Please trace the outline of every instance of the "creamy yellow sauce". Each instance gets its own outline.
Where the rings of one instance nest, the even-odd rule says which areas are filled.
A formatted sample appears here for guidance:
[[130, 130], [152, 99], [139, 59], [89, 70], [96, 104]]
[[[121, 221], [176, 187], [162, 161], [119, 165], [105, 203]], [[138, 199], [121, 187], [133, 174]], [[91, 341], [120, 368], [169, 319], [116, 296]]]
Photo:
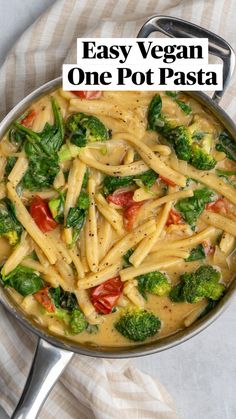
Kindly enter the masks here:
[[[140, 137], [144, 143], [151, 147], [159, 143], [160, 139], [155, 132], [146, 131], [148, 106], [155, 92], [105, 92], [99, 101], [111, 104], [111, 108], [98, 108], [94, 111], [94, 107], [98, 101], [84, 101], [77, 98], [72, 94], [57, 91], [53, 94], [59, 102], [62, 114], [65, 119], [73, 112], [80, 111], [95, 115], [112, 131], [112, 137], [122, 131], [131, 133]], [[118, 304], [114, 313], [100, 316], [99, 329], [97, 333], [90, 334], [85, 331], [76, 335], [68, 334], [64, 323], [45, 311], [32, 295], [24, 298], [11, 288], [6, 288], [6, 290], [21, 308], [27, 312], [35, 323], [49, 329], [50, 333], [65, 336], [74, 342], [105, 346], [128, 346], [136, 344], [124, 337], [115, 329], [114, 325], [126, 308]], [[173, 334], [189, 325], [188, 320], [190, 315], [195, 313], [200, 315], [206, 305], [206, 299], [195, 304], [183, 303], [173, 303], [168, 296], [160, 297], [148, 293], [148, 298], [144, 308], [151, 311], [161, 319], [162, 325], [158, 334], [147, 341], [159, 339]], [[192, 111], [190, 115], [186, 115], [176, 102], [162, 92], [163, 113], [170, 118], [174, 118], [178, 123], [188, 126], [196, 114], [201, 119], [200, 130], [210, 133], [216, 138], [222, 128], [218, 121], [200, 104], [186, 95], [182, 95], [181, 99], [191, 107]], [[109, 166], [121, 165], [127, 153], [131, 146], [127, 141], [123, 141], [121, 135], [121, 140], [111, 140], [96, 148], [94, 142], [89, 150], [94, 160]], [[234, 253], [224, 254], [217, 246], [217, 254], [206, 256], [206, 262], [221, 269], [223, 284], [229, 285], [234, 275], [236, 265]], [[205, 229], [209, 226], [199, 219], [195, 233], [186, 225], [165, 227], [157, 243], [162, 243], [162, 249], [168, 249], [168, 242], [187, 238]], [[47, 95], [31, 105], [37, 115], [31, 128], [38, 133], [42, 130], [46, 122], [53, 123], [53, 115], [51, 109], [50, 96]], [[177, 283], [180, 275], [185, 272], [190, 272], [200, 267], [203, 261], [187, 262], [181, 261], [176, 265], [162, 270], [164, 270], [171, 284]], [[26, 206], [34, 195], [39, 195], [45, 198], [58, 195], [54, 189], [37, 192], [23, 191], [22, 200]], [[0, 153], [3, 158], [18, 152], [16, 148], [9, 143], [7, 134], [2, 140], [0, 146]], [[0, 261], [2, 265], [11, 254], [12, 249], [6, 238], [0, 238]], [[217, 167], [231, 169], [235, 165], [213, 151], [218, 160]], [[104, 175], [92, 167], [91, 172], [99, 190]], [[77, 290], [78, 277], [74, 270], [71, 271], [70, 287], [71, 291]], [[155, 199], [163, 194], [159, 183], [152, 188], [150, 200]], [[217, 237], [224, 231], [216, 227], [214, 233], [209, 240], [209, 245], [215, 245]], [[108, 250], [121, 239], [113, 228]], [[56, 236], [56, 240], [64, 240], [61, 227], [48, 235]], [[71, 161], [60, 164], [63, 170], [71, 168]], [[155, 218], [163, 207], [158, 207], [150, 216]], [[97, 217], [98, 229], [102, 224], [102, 217], [100, 213]], [[170, 156], [161, 156], [162, 160], [169, 164]], [[191, 184], [192, 189], [201, 188], [201, 184]], [[145, 221], [136, 219], [136, 226]], [[231, 219], [234, 219], [234, 206], [231, 212]], [[115, 209], [122, 215], [122, 209]], [[57, 264], [56, 271], [61, 273]], [[107, 147], [104, 154], [102, 147]], [[133, 306], [133, 302], [129, 301], [129, 305]], [[87, 277], [89, 272], [84, 272]], [[41, 277], [45, 278], [43, 272]]]

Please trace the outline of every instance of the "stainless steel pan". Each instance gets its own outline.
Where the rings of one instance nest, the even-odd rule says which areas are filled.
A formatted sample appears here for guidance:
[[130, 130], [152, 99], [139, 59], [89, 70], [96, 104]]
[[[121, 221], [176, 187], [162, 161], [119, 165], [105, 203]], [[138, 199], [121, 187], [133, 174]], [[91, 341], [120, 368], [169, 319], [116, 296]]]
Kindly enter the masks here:
[[[96, 347], [89, 345], [75, 344], [63, 338], [53, 336], [32, 321], [11, 299], [6, 291], [0, 286], [0, 302], [16, 319], [38, 337], [38, 343], [31, 369], [23, 393], [12, 418], [31, 419], [36, 418], [47, 396], [68, 363], [75, 353], [94, 357], [119, 358], [144, 356], [165, 350], [184, 342], [199, 333], [211, 324], [226, 308], [236, 292], [236, 281], [234, 281], [224, 297], [216, 307], [205, 317], [196, 322], [188, 328], [169, 337], [161, 339], [151, 343], [127, 347]], [[154, 16], [144, 24], [137, 37], [147, 37], [153, 32], [157, 31], [171, 37], [207, 37], [209, 41], [209, 53], [221, 58], [223, 62], [223, 90], [215, 92], [212, 99], [203, 93], [199, 92], [193, 92], [189, 94], [197, 99], [217, 117], [236, 140], [236, 125], [218, 104], [223, 95], [228, 84], [234, 68], [234, 52], [228, 43], [218, 36], [200, 27], [179, 19], [162, 16]], [[50, 82], [36, 90], [18, 104], [6, 117], [0, 125], [0, 137], [5, 133], [9, 126], [16, 117], [25, 111], [30, 104], [39, 97], [61, 85], [61, 77]]]

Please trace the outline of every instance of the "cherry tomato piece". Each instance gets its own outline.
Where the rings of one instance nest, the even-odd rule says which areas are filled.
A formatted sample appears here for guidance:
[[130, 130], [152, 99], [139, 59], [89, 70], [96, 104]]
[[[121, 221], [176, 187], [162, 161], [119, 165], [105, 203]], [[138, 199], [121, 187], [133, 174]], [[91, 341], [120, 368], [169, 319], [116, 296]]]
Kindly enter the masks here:
[[143, 203], [143, 201], [139, 202], [136, 202], [125, 209], [123, 215], [124, 219], [124, 223], [125, 229], [129, 231], [132, 230], [134, 223], [140, 208]]
[[229, 211], [230, 207], [230, 203], [224, 198], [220, 198], [215, 201], [216, 202], [211, 202], [205, 205], [206, 210], [213, 212], [225, 214]]
[[107, 196], [107, 201], [108, 201], [116, 205], [123, 207], [128, 207], [134, 204], [135, 202], [133, 199], [134, 191], [128, 191], [126, 192], [119, 192], [111, 194]]
[[36, 117], [36, 115], [37, 115], [35, 110], [31, 110], [20, 122], [20, 124], [26, 127], [26, 128], [30, 128], [32, 125]]
[[172, 186], [176, 186], [176, 184], [171, 180], [162, 176], [159, 176], [160, 180], [161, 180], [167, 184], [168, 185]]
[[39, 196], [35, 196], [31, 202], [30, 204], [29, 211], [31, 215], [35, 222], [42, 232], [47, 232], [52, 230], [56, 228], [58, 224], [53, 218], [50, 211], [48, 204], [48, 203]]
[[102, 92], [100, 91], [72, 91], [72, 93], [82, 99], [92, 100], [94, 99], [98, 99], [102, 96]]
[[173, 224], [178, 225], [176, 224], [180, 224], [182, 223], [182, 219], [180, 214], [173, 209], [171, 209], [169, 213], [169, 214], [166, 224], [167, 227]]
[[34, 298], [49, 312], [55, 312], [55, 307], [52, 300], [49, 295], [49, 287], [46, 287], [33, 294]]
[[112, 310], [112, 309], [116, 304], [122, 292], [123, 288], [123, 283], [118, 275], [117, 276], [106, 281], [100, 285], [92, 289], [91, 294], [91, 300], [97, 312], [105, 314], [109, 314]]

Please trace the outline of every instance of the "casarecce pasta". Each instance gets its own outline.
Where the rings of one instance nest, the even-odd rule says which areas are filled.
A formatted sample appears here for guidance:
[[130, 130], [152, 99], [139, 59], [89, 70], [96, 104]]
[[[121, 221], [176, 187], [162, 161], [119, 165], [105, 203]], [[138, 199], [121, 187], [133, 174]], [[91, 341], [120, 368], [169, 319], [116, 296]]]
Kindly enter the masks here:
[[35, 102], [13, 123], [0, 143], [0, 173], [1, 181], [0, 200], [1, 283], [32, 320], [50, 331], [80, 343], [88, 342], [104, 346], [121, 346], [163, 337], [189, 326], [213, 307], [223, 296], [232, 280], [235, 269], [236, 219], [236, 149], [233, 140], [216, 119], [187, 94], [172, 92], [87, 92], [66, 92], [58, 89]]

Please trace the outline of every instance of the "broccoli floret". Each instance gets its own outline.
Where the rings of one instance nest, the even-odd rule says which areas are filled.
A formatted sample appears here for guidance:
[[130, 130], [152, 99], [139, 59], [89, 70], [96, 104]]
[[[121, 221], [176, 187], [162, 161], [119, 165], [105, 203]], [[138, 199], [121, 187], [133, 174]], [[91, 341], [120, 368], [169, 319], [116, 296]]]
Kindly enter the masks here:
[[79, 112], [72, 115], [67, 119], [66, 126], [66, 132], [72, 143], [79, 147], [84, 147], [88, 142], [105, 141], [109, 139], [109, 131], [105, 126], [97, 117], [90, 115], [85, 114], [81, 112]]
[[148, 129], [155, 130], [169, 141], [172, 145], [176, 153], [177, 157], [183, 160], [189, 161], [191, 157], [191, 148], [192, 140], [191, 135], [187, 128], [183, 125], [179, 126], [173, 121], [168, 121], [168, 118], [162, 114], [162, 101], [160, 95], [155, 95], [150, 104], [148, 112]]
[[63, 144], [58, 153], [60, 163], [61, 162], [70, 160], [75, 157], [79, 154], [80, 148], [73, 144], [67, 145], [68, 144]]
[[72, 311], [70, 319], [70, 330], [73, 335], [83, 332], [87, 327], [88, 325], [88, 323], [84, 315], [79, 309], [76, 308]]
[[214, 138], [212, 134], [208, 133], [206, 133], [203, 137], [203, 139], [201, 143], [201, 147], [203, 148], [206, 153], [210, 154], [212, 151], [213, 146], [214, 142]]
[[63, 223], [64, 221], [64, 210], [65, 198], [64, 194], [60, 193], [59, 197], [51, 200], [48, 203], [50, 211], [54, 219], [59, 223]]
[[199, 283], [198, 286], [197, 291], [199, 295], [210, 298], [210, 299], [215, 301], [219, 299], [222, 295], [225, 289], [225, 287], [223, 284], [219, 283], [221, 276], [220, 272], [209, 265], [205, 265], [198, 268], [195, 274], [197, 277]]
[[180, 278], [180, 283], [173, 287], [170, 293], [170, 297], [172, 301], [177, 302], [185, 301], [189, 303], [194, 303], [199, 301], [204, 298], [208, 298], [214, 301], [219, 300], [222, 296], [225, 290], [225, 286], [219, 282], [221, 275], [219, 271], [209, 265], [203, 265], [194, 272], [190, 273], [184, 273]]
[[49, 208], [52, 215], [54, 219], [56, 219], [58, 215], [59, 211], [60, 203], [60, 198], [57, 198], [50, 200], [48, 203]]
[[213, 156], [212, 156], [197, 144], [193, 144], [192, 147], [192, 156], [190, 162], [191, 164], [199, 170], [210, 170], [214, 168], [216, 164], [216, 161]]
[[189, 303], [195, 303], [201, 300], [204, 296], [198, 293], [198, 283], [197, 278], [194, 273], [184, 273], [180, 278], [183, 284], [184, 284], [182, 288], [182, 296], [183, 300]]
[[43, 279], [30, 268], [19, 265], [5, 277], [4, 272], [4, 265], [1, 272], [1, 278], [5, 286], [9, 286], [13, 288], [20, 294], [25, 297], [26, 296], [35, 293], [44, 287], [44, 283]]
[[202, 122], [202, 118], [197, 118], [188, 128], [188, 130], [191, 134], [193, 142], [192, 147], [192, 156], [190, 160], [190, 163], [199, 170], [210, 170], [214, 168], [216, 164], [216, 160], [212, 157], [211, 153], [213, 148], [214, 140], [213, 134], [209, 132], [204, 132], [201, 130]]
[[171, 289], [171, 286], [168, 281], [166, 276], [162, 272], [156, 271], [155, 272], [151, 272], [147, 274], [141, 275], [137, 277], [138, 282], [138, 286], [139, 292], [144, 296], [142, 297], [146, 298], [146, 292], [148, 292], [159, 296], [163, 296], [168, 295]]
[[174, 128], [171, 128], [169, 124], [166, 124], [163, 130], [163, 134], [171, 144], [172, 144], [176, 154], [179, 159], [187, 161], [191, 161], [190, 160], [192, 156], [192, 138], [188, 128], [182, 125]]
[[197, 141], [199, 141], [203, 139], [207, 133], [206, 132], [202, 130], [202, 119], [198, 117], [196, 118], [195, 116], [194, 121], [188, 128], [191, 134], [193, 139]]
[[120, 333], [127, 338], [133, 341], [143, 341], [149, 337], [154, 336], [159, 330], [161, 326], [161, 322], [159, 318], [152, 313], [142, 309], [133, 309], [127, 311], [118, 321], [115, 325], [115, 327], [118, 331]]
[[[162, 113], [162, 101], [160, 95], [155, 95], [150, 104], [148, 112], [148, 129], [155, 130], [165, 138], [173, 147], [178, 158], [186, 161], [190, 163], [199, 170], [210, 170], [214, 168], [216, 164], [216, 160], [210, 154], [213, 142], [212, 136], [206, 133], [202, 133], [196, 137], [195, 131], [198, 127], [198, 123], [196, 122], [190, 126], [178, 125], [176, 121], [170, 120], [164, 115]], [[198, 141], [203, 138], [201, 145], [193, 142], [194, 138]]]
[[4, 233], [3, 236], [4, 237], [8, 239], [9, 243], [11, 246], [15, 246], [18, 243], [19, 239], [18, 235], [16, 231], [9, 231], [11, 232]]

